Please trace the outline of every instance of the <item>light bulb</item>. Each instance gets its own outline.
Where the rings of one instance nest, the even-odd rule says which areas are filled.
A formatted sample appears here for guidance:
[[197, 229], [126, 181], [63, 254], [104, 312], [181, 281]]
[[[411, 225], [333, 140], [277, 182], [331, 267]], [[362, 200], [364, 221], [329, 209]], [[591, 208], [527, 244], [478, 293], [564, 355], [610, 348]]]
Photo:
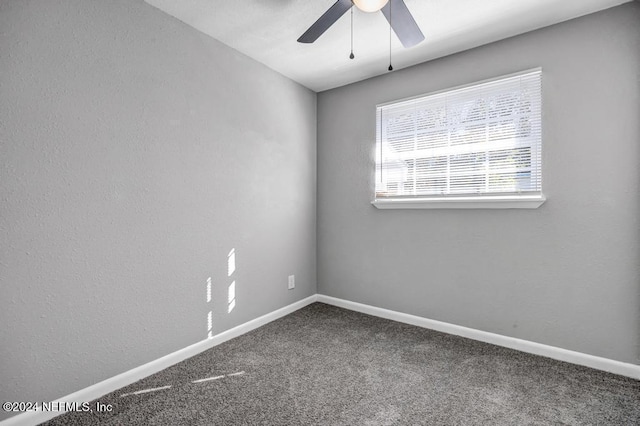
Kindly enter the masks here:
[[386, 5], [389, 0], [353, 0], [354, 5], [359, 9], [365, 12], [374, 12], [378, 11]]

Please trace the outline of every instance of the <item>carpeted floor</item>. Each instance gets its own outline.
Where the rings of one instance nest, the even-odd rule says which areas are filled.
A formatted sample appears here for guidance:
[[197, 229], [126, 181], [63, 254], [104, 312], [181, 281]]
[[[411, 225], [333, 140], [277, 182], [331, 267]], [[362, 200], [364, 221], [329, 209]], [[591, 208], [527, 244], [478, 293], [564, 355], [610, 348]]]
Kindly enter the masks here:
[[[316, 302], [292, 314], [209, 350], [163, 371], [99, 399], [101, 403], [114, 405], [111, 413], [67, 413], [51, 421], [47, 425], [426, 425], [540, 425], [555, 424], [578, 425], [640, 425], [640, 382], [631, 379], [345, 310]], [[156, 388], [163, 389], [137, 394], [132, 393]]]

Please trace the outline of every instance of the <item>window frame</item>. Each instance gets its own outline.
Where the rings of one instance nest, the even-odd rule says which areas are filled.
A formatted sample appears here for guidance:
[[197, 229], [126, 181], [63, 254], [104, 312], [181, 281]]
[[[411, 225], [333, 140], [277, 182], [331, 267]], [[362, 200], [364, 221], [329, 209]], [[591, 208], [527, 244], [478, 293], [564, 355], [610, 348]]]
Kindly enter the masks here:
[[[540, 87], [539, 111], [540, 123], [540, 142], [530, 145], [536, 151], [539, 168], [536, 172], [541, 173], [537, 178], [540, 182], [539, 190], [516, 192], [483, 192], [476, 194], [469, 193], [414, 196], [401, 197], [403, 196], [382, 197], [378, 196], [376, 181], [383, 166], [378, 152], [382, 147], [383, 130], [380, 120], [381, 109], [387, 106], [399, 105], [424, 98], [432, 97], [488, 84], [534, 73], [538, 73], [540, 77], [540, 82], [542, 86], [542, 68], [538, 67], [514, 73], [415, 96], [383, 103], [376, 105], [376, 141], [374, 159], [374, 187], [372, 204], [379, 209], [498, 209], [515, 208], [534, 209], [539, 207], [547, 200], [542, 191], [542, 87]], [[450, 180], [451, 172], [447, 170], [446, 177]], [[448, 149], [452, 148], [449, 144]]]

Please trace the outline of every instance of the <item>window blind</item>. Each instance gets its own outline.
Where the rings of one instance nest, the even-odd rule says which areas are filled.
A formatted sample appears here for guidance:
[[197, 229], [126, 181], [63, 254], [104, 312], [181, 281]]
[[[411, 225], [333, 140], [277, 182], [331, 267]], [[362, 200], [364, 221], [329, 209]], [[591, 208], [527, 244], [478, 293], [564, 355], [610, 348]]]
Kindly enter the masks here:
[[524, 195], [541, 194], [541, 69], [451, 90], [377, 106], [376, 182], [375, 199], [408, 198], [440, 198], [497, 195]]

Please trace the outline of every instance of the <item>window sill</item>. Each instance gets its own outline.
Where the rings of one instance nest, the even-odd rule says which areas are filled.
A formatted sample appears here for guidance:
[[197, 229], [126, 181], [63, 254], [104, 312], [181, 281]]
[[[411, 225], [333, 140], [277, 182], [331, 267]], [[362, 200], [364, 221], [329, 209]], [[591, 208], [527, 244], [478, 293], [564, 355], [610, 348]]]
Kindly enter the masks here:
[[371, 202], [377, 209], [533, 209], [537, 208], [546, 201], [545, 195], [540, 194], [535, 195], [519, 196], [486, 196], [476, 197], [472, 196], [439, 198], [416, 198], [394, 199], [377, 199]]

